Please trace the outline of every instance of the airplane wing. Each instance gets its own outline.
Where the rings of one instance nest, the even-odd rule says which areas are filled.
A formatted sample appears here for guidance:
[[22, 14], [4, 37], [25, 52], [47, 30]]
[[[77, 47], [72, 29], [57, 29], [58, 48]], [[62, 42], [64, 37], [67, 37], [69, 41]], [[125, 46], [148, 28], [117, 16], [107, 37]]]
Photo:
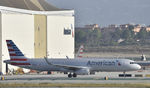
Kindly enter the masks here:
[[46, 62], [50, 65], [53, 65], [58, 67], [62, 67], [66, 69], [73, 70], [86, 69], [90, 69], [88, 67], [78, 66], [67, 65], [57, 64], [53, 64], [49, 62], [47, 58], [44, 58]]

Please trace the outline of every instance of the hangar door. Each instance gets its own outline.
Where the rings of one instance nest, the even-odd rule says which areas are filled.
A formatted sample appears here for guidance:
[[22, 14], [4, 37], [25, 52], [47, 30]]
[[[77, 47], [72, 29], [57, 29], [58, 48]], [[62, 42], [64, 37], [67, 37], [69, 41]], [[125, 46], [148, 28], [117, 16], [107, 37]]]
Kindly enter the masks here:
[[35, 58], [42, 58], [46, 57], [47, 49], [47, 17], [44, 15], [35, 15], [34, 18], [34, 25], [35, 29], [34, 40], [34, 54]]

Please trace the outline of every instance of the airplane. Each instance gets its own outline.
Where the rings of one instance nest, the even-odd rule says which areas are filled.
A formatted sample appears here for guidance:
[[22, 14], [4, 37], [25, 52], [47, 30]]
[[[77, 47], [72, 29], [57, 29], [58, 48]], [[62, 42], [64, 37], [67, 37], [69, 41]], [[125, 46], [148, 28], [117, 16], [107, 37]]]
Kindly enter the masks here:
[[141, 69], [141, 66], [137, 64], [134, 63], [134, 61], [126, 59], [102, 59], [96, 58], [91, 59], [93, 58], [75, 59], [76, 58], [72, 59], [60, 58], [54, 59], [43, 57], [45, 58], [30, 58], [30, 59], [24, 56], [24, 55], [20, 50], [14, 43], [12, 40], [6, 40], [9, 53], [10, 56], [10, 60], [5, 60], [4, 63], [16, 66], [23, 68], [25, 68], [40, 71], [55, 71], [62, 72], [66, 72], [70, 73], [68, 75], [69, 78], [73, 77], [77, 77], [77, 75], [89, 75], [90, 72], [104, 72], [102, 71], [109, 72], [123, 72], [125, 73], [127, 71], [135, 71]]
[[82, 44], [79, 48], [79, 49], [76, 55], [77, 58], [82, 58], [83, 56], [83, 52], [84, 46]]

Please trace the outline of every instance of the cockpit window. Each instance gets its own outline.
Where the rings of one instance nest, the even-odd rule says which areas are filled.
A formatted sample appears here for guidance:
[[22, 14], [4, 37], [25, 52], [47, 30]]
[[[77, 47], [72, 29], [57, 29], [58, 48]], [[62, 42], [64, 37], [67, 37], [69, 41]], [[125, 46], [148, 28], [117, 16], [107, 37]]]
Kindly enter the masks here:
[[130, 62], [130, 64], [134, 64], [134, 62]]

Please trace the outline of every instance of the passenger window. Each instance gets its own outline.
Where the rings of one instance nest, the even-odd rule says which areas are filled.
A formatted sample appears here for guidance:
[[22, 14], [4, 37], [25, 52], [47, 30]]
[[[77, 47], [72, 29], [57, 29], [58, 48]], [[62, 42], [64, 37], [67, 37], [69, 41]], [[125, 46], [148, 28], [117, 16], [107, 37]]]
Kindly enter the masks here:
[[130, 64], [134, 64], [134, 62], [130, 62]]

